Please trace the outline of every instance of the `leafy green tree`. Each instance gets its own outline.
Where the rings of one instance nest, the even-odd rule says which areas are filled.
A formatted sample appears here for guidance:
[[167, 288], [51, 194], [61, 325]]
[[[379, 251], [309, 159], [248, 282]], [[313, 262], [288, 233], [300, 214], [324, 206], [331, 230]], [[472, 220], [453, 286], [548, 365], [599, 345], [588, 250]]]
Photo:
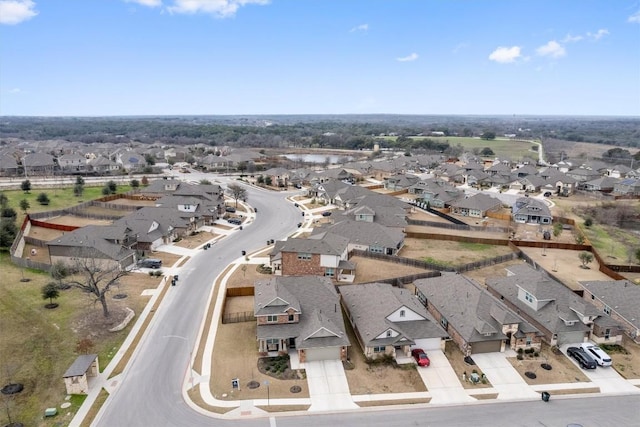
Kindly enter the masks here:
[[494, 140], [496, 137], [496, 133], [491, 131], [486, 131], [481, 135], [481, 139], [486, 140]]
[[80, 185], [84, 185], [85, 183], [85, 179], [84, 181], [83, 177], [78, 175], [76, 178], [75, 184]]
[[8, 217], [0, 217], [0, 247], [7, 248], [11, 246], [17, 234], [17, 227], [15, 223], [15, 217], [12, 218]]
[[31, 189], [31, 183], [29, 179], [22, 181], [21, 186], [22, 191], [25, 193], [29, 193]]
[[136, 179], [132, 179], [130, 182], [131, 187], [134, 189], [138, 189], [140, 185], [140, 181]]
[[106, 186], [108, 187], [110, 194], [115, 194], [117, 191], [117, 184], [112, 180], [111, 180], [107, 182]]
[[0, 207], [4, 208], [8, 206], [9, 201], [7, 196], [2, 192], [0, 192]]
[[47, 194], [45, 193], [40, 193], [37, 198], [38, 203], [42, 205], [49, 205], [50, 201], [50, 200]]
[[9, 219], [14, 220], [17, 218], [17, 212], [13, 208], [6, 206], [7, 207], [2, 207], [0, 210], [0, 217]]
[[562, 224], [560, 223], [555, 223], [553, 226], [553, 233], [554, 237], [558, 237], [562, 234], [563, 228]]
[[20, 202], [20, 208], [25, 214], [27, 211], [30, 207], [30, 203], [26, 199], [22, 199]]
[[76, 183], [73, 188], [73, 192], [74, 196], [78, 197], [82, 196], [84, 190], [84, 186], [81, 184]]
[[491, 156], [496, 155], [490, 147], [485, 147], [480, 151], [480, 155], [485, 156]]
[[264, 179], [264, 181], [265, 185], [270, 186], [272, 185], [272, 178], [270, 176], [266, 176]]
[[262, 175], [258, 176], [257, 181], [258, 184], [263, 184], [264, 182], [264, 177], [265, 176]]
[[593, 256], [590, 252], [584, 251], [579, 254], [579, 258], [582, 264], [582, 268], [587, 268], [587, 265], [593, 261]]
[[108, 186], [106, 185], [102, 188], [101, 193], [104, 195], [110, 195], [111, 193], [111, 192]]
[[41, 290], [42, 298], [45, 299], [49, 299], [50, 303], [50, 305], [53, 305], [53, 299], [57, 299], [59, 296], [59, 292], [57, 284], [53, 282], [49, 282], [49, 283], [43, 286]]
[[207, 179], [201, 179], [199, 182], [200, 184], [205, 185], [211, 185], [211, 181], [210, 181]]
[[155, 165], [155, 160], [151, 154], [145, 154], [144, 157], [147, 164], [151, 166]]

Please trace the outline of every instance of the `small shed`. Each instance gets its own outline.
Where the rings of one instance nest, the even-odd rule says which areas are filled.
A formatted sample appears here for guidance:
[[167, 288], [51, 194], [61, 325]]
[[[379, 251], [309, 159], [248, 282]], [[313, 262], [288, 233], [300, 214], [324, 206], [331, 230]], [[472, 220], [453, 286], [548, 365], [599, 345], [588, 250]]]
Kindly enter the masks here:
[[96, 377], [99, 372], [99, 368], [98, 355], [96, 354], [79, 355], [63, 376], [65, 382], [67, 394], [88, 394], [89, 390], [88, 377]]

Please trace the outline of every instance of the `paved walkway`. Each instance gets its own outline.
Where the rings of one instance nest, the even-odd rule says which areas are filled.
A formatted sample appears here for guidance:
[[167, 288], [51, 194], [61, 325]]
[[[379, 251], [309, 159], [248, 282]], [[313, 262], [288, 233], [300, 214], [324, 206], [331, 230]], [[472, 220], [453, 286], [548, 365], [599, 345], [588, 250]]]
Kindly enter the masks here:
[[[508, 353], [485, 353], [472, 355], [473, 360], [480, 369], [486, 376], [488, 380], [498, 394], [497, 400], [527, 399], [539, 397], [538, 393], [534, 392], [517, 371], [506, 358]], [[515, 358], [515, 351], [513, 355]]]

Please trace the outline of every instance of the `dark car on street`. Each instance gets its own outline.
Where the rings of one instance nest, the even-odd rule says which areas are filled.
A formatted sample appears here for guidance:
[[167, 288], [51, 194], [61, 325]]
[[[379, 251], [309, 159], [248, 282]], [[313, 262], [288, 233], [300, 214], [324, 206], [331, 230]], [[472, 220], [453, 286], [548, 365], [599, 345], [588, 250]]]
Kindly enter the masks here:
[[331, 214], [331, 211], [323, 211], [321, 215], [325, 217], [331, 216], [332, 212]]
[[577, 347], [569, 347], [567, 350], [567, 355], [573, 358], [577, 361], [581, 368], [586, 369], [596, 369], [597, 365], [594, 359], [589, 355], [581, 348]]

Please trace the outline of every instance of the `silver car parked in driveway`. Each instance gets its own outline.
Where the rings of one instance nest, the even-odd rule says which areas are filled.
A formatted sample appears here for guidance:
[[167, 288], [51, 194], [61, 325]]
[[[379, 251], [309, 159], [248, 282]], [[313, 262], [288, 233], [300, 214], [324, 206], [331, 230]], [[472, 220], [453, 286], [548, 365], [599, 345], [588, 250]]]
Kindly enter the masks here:
[[599, 347], [593, 344], [589, 343], [583, 343], [579, 346], [590, 356], [594, 359], [599, 366], [603, 367], [612, 366], [612, 360], [610, 356]]

